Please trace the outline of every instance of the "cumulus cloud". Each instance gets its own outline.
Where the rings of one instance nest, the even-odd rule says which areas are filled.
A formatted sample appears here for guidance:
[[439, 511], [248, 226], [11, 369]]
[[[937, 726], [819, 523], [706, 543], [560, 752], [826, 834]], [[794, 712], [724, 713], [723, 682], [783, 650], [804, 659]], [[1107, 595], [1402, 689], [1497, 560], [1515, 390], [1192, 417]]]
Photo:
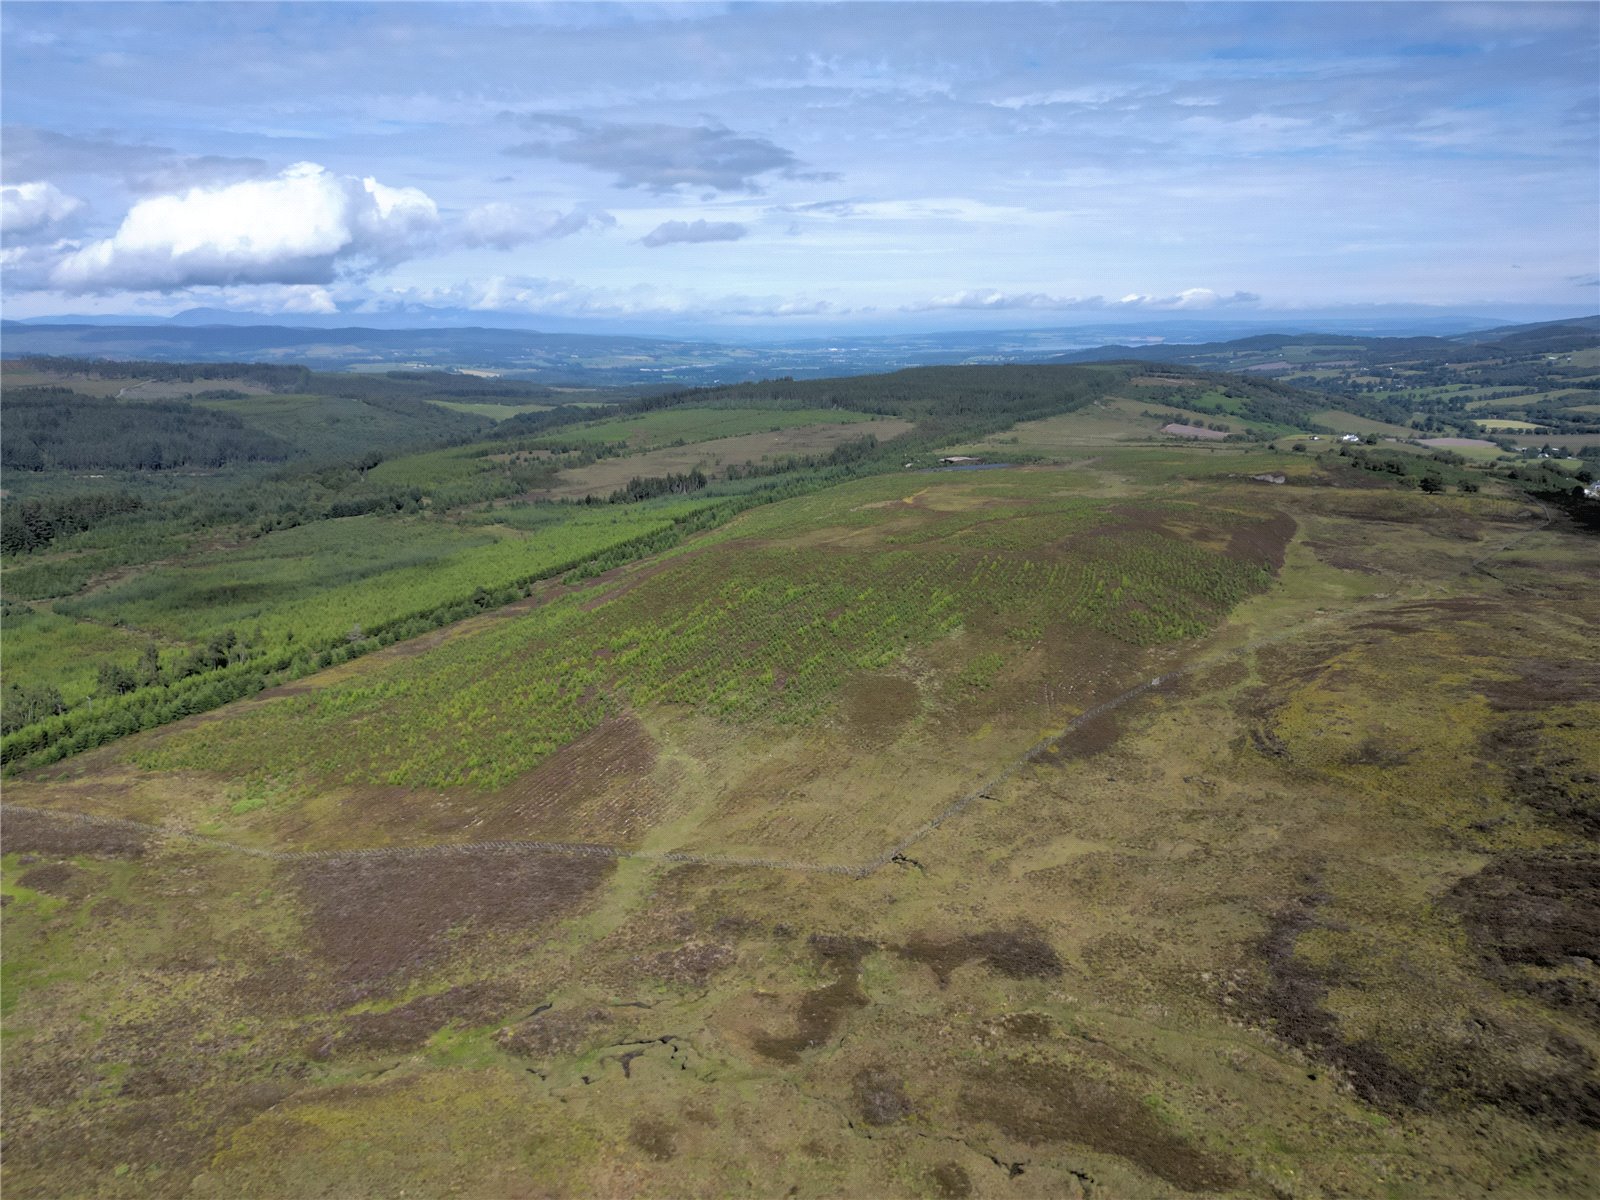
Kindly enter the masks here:
[[793, 153], [764, 138], [739, 134], [720, 125], [683, 126], [651, 123], [629, 124], [591, 121], [555, 115], [529, 115], [520, 119], [525, 126], [566, 135], [556, 140], [537, 140], [508, 147], [505, 153], [525, 157], [548, 157], [615, 175], [618, 187], [636, 187], [664, 194], [680, 187], [706, 188], [728, 192], [758, 192], [760, 177], [770, 173], [801, 178], [800, 163]]
[[532, 242], [564, 238], [591, 228], [607, 228], [617, 225], [612, 214], [601, 211], [576, 210], [566, 213], [548, 210], [528, 210], [512, 203], [492, 202], [471, 209], [463, 219], [459, 238], [464, 245], [508, 250]]
[[0, 229], [7, 235], [31, 233], [59, 222], [82, 207], [82, 200], [63, 192], [52, 183], [44, 180], [0, 187]]
[[196, 302], [233, 311], [279, 315], [313, 314], [328, 315], [340, 311], [333, 293], [327, 288], [316, 285], [251, 285], [238, 287], [198, 291], [192, 297]]
[[745, 225], [735, 222], [709, 222], [703, 219], [698, 219], [692, 222], [674, 220], [665, 222], [655, 228], [641, 240], [643, 245], [652, 248], [675, 243], [699, 243], [737, 240], [747, 235], [748, 229]]
[[945, 309], [992, 310], [1109, 311], [1140, 309], [1165, 311], [1206, 309], [1258, 303], [1260, 296], [1254, 293], [1238, 291], [1226, 296], [1206, 288], [1191, 288], [1169, 296], [1154, 296], [1133, 292], [1113, 301], [1099, 295], [1084, 297], [1065, 297], [1036, 292], [1006, 292], [995, 289], [966, 290], [909, 307], [910, 312]]
[[298, 163], [273, 178], [153, 197], [135, 204], [112, 237], [85, 245], [62, 258], [51, 273], [51, 283], [62, 291], [159, 290], [258, 283], [327, 284], [342, 273], [354, 274], [407, 259], [434, 239], [440, 219], [434, 201], [419, 189], [387, 187], [374, 179], [335, 175], [315, 163]]

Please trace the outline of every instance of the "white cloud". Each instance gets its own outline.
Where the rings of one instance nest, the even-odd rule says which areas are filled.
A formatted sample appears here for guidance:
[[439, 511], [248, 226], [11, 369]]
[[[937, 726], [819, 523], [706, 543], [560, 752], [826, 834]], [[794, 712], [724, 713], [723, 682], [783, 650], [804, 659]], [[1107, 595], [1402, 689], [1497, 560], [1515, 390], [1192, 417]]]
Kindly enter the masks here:
[[1157, 310], [1191, 310], [1254, 304], [1261, 298], [1253, 293], [1238, 291], [1226, 296], [1205, 288], [1191, 288], [1166, 297], [1132, 293], [1115, 300], [1107, 300], [1103, 296], [1065, 297], [1036, 292], [1006, 292], [995, 289], [971, 289], [906, 307], [906, 311], [926, 311], [944, 309], [980, 310], [1111, 311], [1140, 309]]
[[82, 207], [83, 201], [63, 192], [52, 183], [44, 180], [0, 187], [0, 229], [9, 234], [30, 232], [62, 220]]
[[1170, 310], [1194, 310], [1257, 304], [1261, 297], [1254, 293], [1239, 291], [1224, 295], [1208, 288], [1190, 288], [1169, 296], [1159, 297], [1135, 293], [1126, 295], [1116, 302], [1116, 307]]
[[272, 178], [149, 198], [134, 205], [114, 235], [67, 254], [52, 271], [51, 284], [64, 291], [167, 290], [196, 286], [269, 283], [326, 284], [336, 277], [402, 261], [430, 245], [440, 221], [434, 201], [419, 189], [387, 187], [374, 179], [335, 175], [315, 163], [298, 163]]
[[1133, 87], [1114, 85], [1089, 85], [1009, 97], [990, 102], [996, 107], [1016, 110], [1026, 108], [1057, 105], [1078, 105], [1092, 107], [1102, 106], [1136, 91]]
[[508, 250], [531, 242], [563, 238], [590, 228], [608, 228], [616, 225], [616, 219], [607, 212], [580, 210], [565, 213], [549, 210], [530, 210], [505, 202], [492, 202], [471, 209], [463, 219], [459, 238], [464, 245]]
[[641, 239], [643, 245], [652, 248], [675, 243], [698, 243], [739, 240], [748, 234], [746, 225], [735, 222], [708, 222], [701, 218], [691, 222], [673, 220], [662, 223]]
[[641, 284], [625, 287], [595, 287], [567, 279], [497, 276], [438, 287], [393, 289], [362, 306], [363, 310], [385, 311], [412, 306], [464, 308], [476, 311], [554, 316], [615, 319], [638, 318], [680, 320], [845, 316], [870, 309], [852, 309], [824, 299], [735, 293], [710, 294]]
[[274, 314], [332, 314], [339, 311], [334, 297], [327, 288], [315, 285], [258, 285], [234, 288], [221, 289], [214, 304], [231, 310]]

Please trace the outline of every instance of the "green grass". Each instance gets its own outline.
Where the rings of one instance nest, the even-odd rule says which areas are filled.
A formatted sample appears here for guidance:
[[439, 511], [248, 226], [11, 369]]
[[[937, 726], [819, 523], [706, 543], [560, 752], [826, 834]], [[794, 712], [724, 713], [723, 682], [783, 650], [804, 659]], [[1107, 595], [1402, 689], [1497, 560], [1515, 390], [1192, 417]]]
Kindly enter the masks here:
[[320, 644], [357, 627], [373, 629], [469, 596], [477, 588], [498, 590], [670, 525], [671, 517], [658, 508], [607, 508], [596, 510], [573, 509], [561, 522], [543, 524], [527, 534], [507, 528], [469, 527], [427, 518], [355, 517], [272, 533], [238, 548], [199, 555], [88, 596], [60, 602], [61, 611], [109, 624], [126, 623], [177, 638], [201, 639], [225, 629], [261, 631], [268, 644]]
[[1330, 428], [1340, 433], [1377, 434], [1404, 438], [1413, 436], [1414, 431], [1404, 426], [1364, 417], [1335, 408], [1331, 408], [1312, 413], [1310, 419], [1312, 423]]
[[428, 402], [448, 410], [487, 419], [497, 422], [527, 413], [548, 411], [556, 406], [536, 403], [513, 405], [456, 401], [432, 400]]
[[58, 688], [66, 705], [75, 705], [90, 696], [97, 686], [97, 671], [103, 663], [129, 664], [139, 656], [151, 639], [146, 635], [130, 629], [103, 626], [20, 604], [7, 604], [0, 640], [7, 681], [41, 683]]

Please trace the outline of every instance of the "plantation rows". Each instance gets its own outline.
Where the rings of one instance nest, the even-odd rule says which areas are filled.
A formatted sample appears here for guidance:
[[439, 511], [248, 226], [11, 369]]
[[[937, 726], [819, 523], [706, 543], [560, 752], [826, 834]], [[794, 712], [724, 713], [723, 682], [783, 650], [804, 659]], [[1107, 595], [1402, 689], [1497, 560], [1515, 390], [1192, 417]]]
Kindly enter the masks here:
[[[156, 569], [125, 584], [59, 604], [62, 612], [225, 644], [220, 660], [193, 667], [194, 647], [160, 649], [154, 670], [128, 669], [129, 688], [85, 699], [83, 689], [64, 678], [57, 688], [67, 710], [9, 730], [0, 745], [0, 762], [47, 762], [253, 694], [274, 683], [295, 679], [520, 597], [534, 580], [570, 572], [595, 572], [662, 549], [711, 518], [700, 505], [682, 502], [597, 511], [572, 510], [568, 521], [522, 538], [478, 532], [469, 537], [449, 526], [408, 527], [365, 517], [342, 523], [342, 529], [311, 525], [264, 540], [254, 553]], [[88, 623], [64, 626], [58, 618], [48, 623], [57, 644], [81, 645], [89, 653], [105, 641], [104, 631]], [[119, 666], [103, 649], [85, 668]], [[343, 571], [348, 581], [329, 588]]]
[[[990, 686], [1023, 634], [1092, 630], [1142, 646], [1199, 635], [1241, 598], [1266, 585], [1267, 573], [1184, 540], [1146, 531], [1111, 528], [1062, 552], [1016, 553], [966, 548], [951, 537], [915, 549], [729, 545], [716, 555], [679, 556], [658, 574], [605, 603], [577, 594], [369, 676], [277, 703], [242, 718], [186, 731], [138, 757], [145, 767], [251, 770], [266, 761], [342, 783], [494, 788], [505, 785], [615, 711], [657, 704], [682, 705], [731, 721], [791, 724], [811, 722], [833, 711], [842, 686], [854, 672], [892, 669], [910, 650], [926, 648], [964, 629], [968, 663], [952, 645], [948, 670], [973, 686]], [[1058, 514], [1042, 513], [1034, 520], [1053, 527], [1059, 541]]]

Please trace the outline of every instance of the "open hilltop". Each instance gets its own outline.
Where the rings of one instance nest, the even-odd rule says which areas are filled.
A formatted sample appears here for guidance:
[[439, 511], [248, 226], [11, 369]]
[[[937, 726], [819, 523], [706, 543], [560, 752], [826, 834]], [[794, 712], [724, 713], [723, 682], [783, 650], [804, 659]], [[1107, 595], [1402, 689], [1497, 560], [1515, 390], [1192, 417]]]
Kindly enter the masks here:
[[[1318, 390], [1209, 362], [963, 367], [617, 396], [440, 372], [336, 377], [292, 367], [6, 362], [4, 806], [6, 1190], [13, 1197], [546, 1195], [1579, 1197], [1592, 1193], [1600, 1115], [1600, 607], [1587, 440], [1571, 451], [1424, 444], [1461, 433], [1425, 388]], [[1526, 405], [1541, 425], [1584, 404]]]

